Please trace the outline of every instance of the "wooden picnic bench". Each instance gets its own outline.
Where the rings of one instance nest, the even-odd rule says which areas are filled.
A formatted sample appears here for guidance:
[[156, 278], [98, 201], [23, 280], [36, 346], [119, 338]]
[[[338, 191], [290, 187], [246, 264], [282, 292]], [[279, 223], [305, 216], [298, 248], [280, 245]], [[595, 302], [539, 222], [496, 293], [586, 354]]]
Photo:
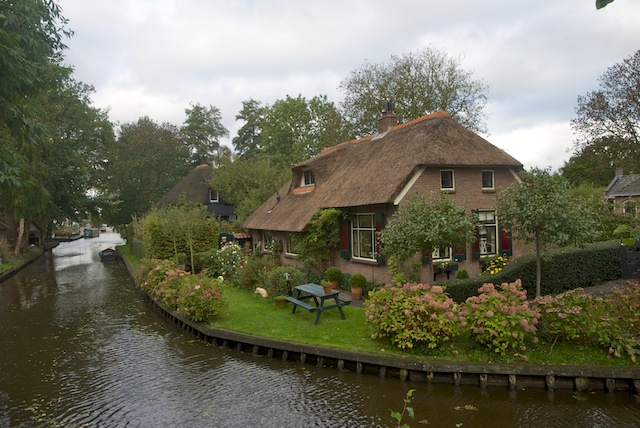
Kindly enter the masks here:
[[[294, 304], [291, 314], [295, 314], [296, 310], [298, 306], [316, 313], [315, 325], [318, 324], [321, 313], [324, 311], [337, 308], [341, 315], [342, 319], [347, 319], [342, 308], [350, 304], [350, 301], [339, 299], [339, 290], [333, 290], [329, 293], [325, 293], [322, 286], [310, 283], [301, 285], [294, 287], [295, 292], [293, 297], [287, 297], [284, 299]], [[325, 300], [333, 300], [334, 304], [324, 306]], [[305, 300], [312, 300], [315, 305], [306, 302]]]

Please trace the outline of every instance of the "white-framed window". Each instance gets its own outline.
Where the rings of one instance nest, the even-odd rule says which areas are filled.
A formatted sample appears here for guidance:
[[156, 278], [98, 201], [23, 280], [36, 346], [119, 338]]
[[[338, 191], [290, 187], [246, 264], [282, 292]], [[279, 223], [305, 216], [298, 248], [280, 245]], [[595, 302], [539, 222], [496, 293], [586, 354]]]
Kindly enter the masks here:
[[375, 247], [375, 235], [376, 231], [375, 226], [375, 214], [354, 214], [352, 217], [352, 243], [353, 257], [363, 259], [372, 260], [376, 260]]
[[435, 260], [451, 260], [452, 258], [452, 251], [451, 247], [441, 247], [433, 249], [432, 254], [432, 259]]
[[455, 188], [454, 175], [454, 171], [452, 170], [441, 170], [440, 172], [441, 184], [441, 190], [454, 190]]
[[219, 202], [219, 193], [211, 188], [209, 188], [208, 191], [208, 201], [211, 202]]
[[310, 186], [315, 184], [315, 178], [312, 170], [305, 170], [303, 173], [302, 181], [301, 186]]
[[497, 224], [497, 218], [494, 210], [481, 210], [477, 212], [479, 217], [478, 236], [478, 244], [480, 256], [483, 256], [497, 254], [498, 247], [497, 236], [498, 225]]
[[262, 230], [262, 250], [265, 252], [271, 252], [275, 241], [273, 235], [272, 237], [271, 231], [266, 230]]
[[288, 232], [287, 232], [285, 236], [285, 252], [287, 255], [291, 255], [293, 256], [298, 254], [294, 251], [294, 247], [299, 234]]
[[482, 189], [485, 190], [493, 190], [494, 188], [494, 171], [492, 170], [483, 170], [482, 173]]

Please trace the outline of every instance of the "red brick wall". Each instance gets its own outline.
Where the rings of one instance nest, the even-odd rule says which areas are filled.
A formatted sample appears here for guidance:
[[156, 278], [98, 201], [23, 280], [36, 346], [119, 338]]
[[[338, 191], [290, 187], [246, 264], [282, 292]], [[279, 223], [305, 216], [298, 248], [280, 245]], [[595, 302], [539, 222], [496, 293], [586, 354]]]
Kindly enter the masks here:
[[[440, 187], [440, 169], [453, 169], [455, 190], [446, 192], [452, 196], [456, 204], [466, 210], [487, 209], [496, 209], [496, 195], [503, 189], [517, 180], [508, 168], [484, 168], [445, 167], [441, 168], [427, 168], [410, 189], [400, 203], [401, 205], [417, 195], [442, 194]], [[360, 272], [369, 280], [379, 283], [389, 283], [392, 279], [386, 265], [379, 266], [375, 263], [353, 259], [347, 260], [340, 257], [339, 247], [333, 251], [331, 264], [340, 268], [343, 272], [352, 275]], [[383, 212], [386, 224], [399, 207], [391, 205], [384, 205], [357, 207], [353, 209], [353, 213], [370, 213]], [[466, 269], [472, 276], [480, 273], [480, 261], [472, 259], [472, 246], [467, 245], [467, 259], [459, 264], [459, 269]], [[494, 170], [494, 190], [482, 190], [482, 170]], [[421, 271], [421, 282], [433, 283], [433, 272], [431, 264], [426, 264]], [[528, 248], [514, 240], [513, 245], [513, 255], [518, 256], [528, 252]], [[293, 257], [285, 255], [283, 251], [281, 261], [285, 264], [297, 266], [303, 268]], [[273, 236], [284, 241], [284, 233], [273, 232]], [[451, 273], [451, 278], [455, 278], [455, 273]], [[441, 274], [438, 280], [445, 278]]]

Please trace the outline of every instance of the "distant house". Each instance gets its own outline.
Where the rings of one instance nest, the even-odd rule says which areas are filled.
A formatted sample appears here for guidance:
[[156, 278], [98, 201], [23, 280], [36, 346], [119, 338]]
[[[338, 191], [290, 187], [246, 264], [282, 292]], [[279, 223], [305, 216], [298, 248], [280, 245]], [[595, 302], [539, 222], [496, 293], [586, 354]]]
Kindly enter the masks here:
[[359, 273], [378, 283], [391, 280], [383, 259], [379, 255], [376, 233], [384, 228], [386, 222], [402, 204], [414, 197], [433, 193], [451, 195], [458, 206], [478, 212], [480, 220], [476, 242], [464, 248], [440, 248], [425, 256], [422, 277], [426, 281], [433, 273], [430, 261], [458, 261], [459, 267], [467, 269], [470, 273], [480, 271], [480, 258], [495, 254], [513, 255], [511, 238], [498, 221], [496, 213], [496, 196], [501, 189], [518, 180], [517, 172], [522, 170], [522, 164], [505, 152], [456, 122], [445, 112], [434, 113], [403, 124], [397, 124], [397, 115], [388, 110], [379, 120], [379, 133], [333, 146], [292, 169], [292, 179], [248, 218], [244, 225], [267, 252], [274, 240], [281, 240], [283, 250], [281, 257], [283, 263], [295, 264], [295, 256], [291, 244], [292, 233], [305, 231], [309, 221], [317, 210], [324, 208], [340, 208], [350, 217], [341, 224], [341, 243], [334, 251], [331, 264], [350, 274]]
[[615, 176], [606, 188], [604, 194], [606, 199], [613, 203], [613, 209], [615, 213], [626, 213], [636, 215], [638, 212], [638, 205], [640, 202], [640, 174], [634, 174], [624, 175], [623, 168], [616, 168]]
[[206, 206], [209, 213], [224, 220], [232, 221], [236, 220], [235, 210], [234, 206], [224, 201], [214, 189], [212, 189], [209, 183], [212, 176], [213, 168], [206, 164], [201, 164], [191, 171], [185, 176], [160, 199], [158, 205], [161, 206], [176, 204], [182, 199], [202, 204]]

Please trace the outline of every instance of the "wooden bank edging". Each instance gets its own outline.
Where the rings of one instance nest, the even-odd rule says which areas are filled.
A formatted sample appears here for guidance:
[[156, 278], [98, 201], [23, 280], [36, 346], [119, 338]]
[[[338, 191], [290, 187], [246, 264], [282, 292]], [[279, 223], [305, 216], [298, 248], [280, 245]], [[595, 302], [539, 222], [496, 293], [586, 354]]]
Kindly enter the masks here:
[[[401, 358], [295, 343], [249, 335], [219, 328], [211, 329], [201, 324], [193, 322], [159, 303], [145, 292], [138, 289], [142, 296], [146, 300], [167, 319], [202, 341], [243, 352], [307, 364], [376, 375], [383, 377], [393, 377], [403, 380], [425, 381], [431, 383], [451, 383], [456, 385], [503, 386], [513, 389], [525, 387], [539, 387], [552, 391], [556, 389], [572, 389], [578, 391], [595, 390], [640, 392], [640, 367], [592, 366], [555, 366], [535, 364], [493, 364], [470, 362], [425, 361], [409, 358]], [[126, 258], [122, 258], [132, 279], [134, 270]]]

